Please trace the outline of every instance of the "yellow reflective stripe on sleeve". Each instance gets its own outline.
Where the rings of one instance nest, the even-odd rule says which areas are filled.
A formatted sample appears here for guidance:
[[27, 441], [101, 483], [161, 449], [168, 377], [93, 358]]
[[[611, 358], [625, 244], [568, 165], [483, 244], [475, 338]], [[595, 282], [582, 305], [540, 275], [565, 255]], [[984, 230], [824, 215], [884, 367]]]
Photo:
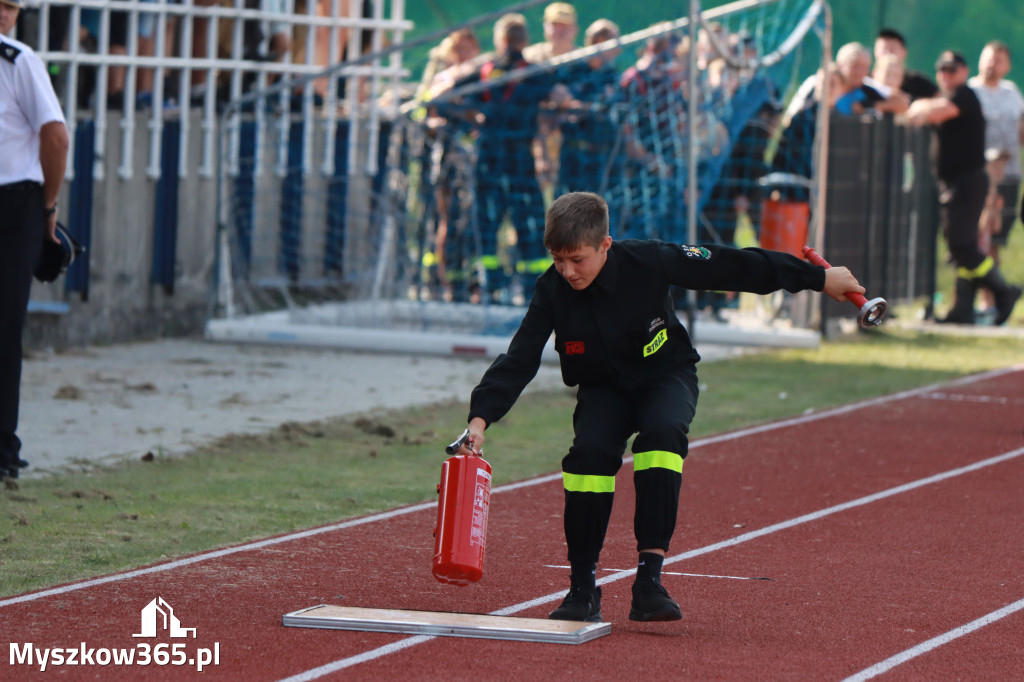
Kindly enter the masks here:
[[585, 475], [563, 472], [563, 481], [564, 489], [569, 492], [614, 493], [615, 487], [615, 476]]
[[643, 357], [648, 357], [657, 351], [667, 340], [667, 329], [661, 329], [652, 341], [644, 347]]
[[962, 267], [957, 268], [957, 275], [964, 279], [980, 279], [986, 276], [995, 266], [994, 260], [991, 256], [987, 256], [975, 269], [969, 269]]
[[639, 471], [654, 468], [668, 469], [677, 473], [682, 473], [684, 461], [682, 457], [675, 453], [664, 451], [649, 451], [634, 454], [634, 471]]

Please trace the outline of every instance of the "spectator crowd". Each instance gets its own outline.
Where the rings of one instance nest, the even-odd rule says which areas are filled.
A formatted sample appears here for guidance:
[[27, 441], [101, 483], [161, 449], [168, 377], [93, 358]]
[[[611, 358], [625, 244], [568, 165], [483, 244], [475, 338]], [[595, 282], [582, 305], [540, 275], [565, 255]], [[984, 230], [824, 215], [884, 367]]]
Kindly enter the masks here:
[[[430, 177], [425, 229], [428, 275], [439, 296], [458, 299], [528, 300], [534, 275], [546, 266], [542, 244], [544, 203], [568, 191], [597, 191], [607, 199], [612, 212], [612, 235], [684, 242], [692, 238], [687, 222], [690, 116], [688, 97], [694, 96], [698, 178], [698, 242], [757, 245], [782, 206], [793, 206], [805, 222], [810, 215], [808, 181], [814, 176], [813, 141], [822, 102], [834, 116], [893, 118], [897, 124], [922, 125], [938, 132], [943, 122], [913, 116], [927, 102], [948, 102], [956, 88], [941, 76], [949, 65], [936, 64], [936, 78], [907, 68], [908, 46], [905, 36], [891, 27], [879, 30], [871, 47], [854, 41], [839, 47], [834, 61], [804, 82], [783, 108], [781, 87], [748, 62], [759, 54], [752, 37], [717, 23], [702, 25], [695, 49], [698, 82], [689, 88], [689, 39], [666, 24], [652, 26], [634, 62], [622, 68], [617, 61], [630, 50], [617, 41], [619, 29], [610, 19], [597, 19], [583, 31], [585, 52], [574, 52], [580, 29], [573, 5], [555, 1], [544, 10], [544, 41], [531, 44], [522, 15], [504, 15], [494, 28], [494, 51], [485, 54], [471, 31], [455, 33], [434, 51], [419, 94], [429, 133], [424, 166], [436, 168]], [[1009, 46], [993, 40], [982, 50], [977, 75], [968, 81], [984, 112], [984, 155], [988, 181], [981, 216], [967, 216], [940, 206], [943, 235], [959, 230], [949, 222], [970, 223], [984, 261], [972, 288], [982, 293], [983, 313], [998, 325], [1005, 322], [1017, 298], [990, 275], [1020, 210], [1021, 144], [1024, 139], [1024, 97], [1007, 77], [1011, 63]], [[451, 187], [461, 169], [474, 178], [476, 190], [469, 202], [454, 201]], [[704, 291], [702, 301], [717, 312], [726, 302], [725, 295]], [[523, 78], [508, 78], [507, 73], [530, 68]], [[503, 229], [508, 255], [500, 257]], [[492, 89], [486, 82], [505, 75]]]

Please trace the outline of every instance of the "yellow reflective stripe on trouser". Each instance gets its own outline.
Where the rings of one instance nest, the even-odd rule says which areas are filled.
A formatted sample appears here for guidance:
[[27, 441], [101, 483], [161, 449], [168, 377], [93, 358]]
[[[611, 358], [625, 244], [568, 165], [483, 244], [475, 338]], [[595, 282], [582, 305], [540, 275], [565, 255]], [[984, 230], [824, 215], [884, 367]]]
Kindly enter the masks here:
[[547, 270], [552, 263], [552, 259], [548, 257], [545, 257], [536, 259], [520, 261], [516, 263], [516, 271], [521, 274], [527, 273], [530, 274], [540, 274]]
[[666, 451], [650, 451], [634, 454], [634, 471], [638, 471], [656, 468], [667, 469], [681, 474], [683, 469], [684, 460], [678, 454]]
[[980, 279], [986, 276], [995, 266], [994, 260], [991, 256], [987, 256], [975, 269], [969, 269], [962, 267], [957, 268], [957, 275], [964, 279]]
[[487, 270], [496, 270], [501, 268], [502, 266], [500, 259], [495, 255], [484, 255], [473, 261], [476, 263], [483, 266]]
[[586, 475], [563, 472], [563, 481], [564, 489], [568, 492], [612, 493], [614, 493], [615, 487], [615, 476]]

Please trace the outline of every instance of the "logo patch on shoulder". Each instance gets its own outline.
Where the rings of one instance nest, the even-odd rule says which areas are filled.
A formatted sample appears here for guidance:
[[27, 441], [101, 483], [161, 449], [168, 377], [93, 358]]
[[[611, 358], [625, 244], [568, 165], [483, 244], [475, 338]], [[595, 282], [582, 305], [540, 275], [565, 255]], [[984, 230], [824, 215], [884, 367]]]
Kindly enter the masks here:
[[570, 341], [565, 343], [565, 351], [566, 355], [580, 355], [585, 353], [585, 345], [583, 341]]
[[695, 258], [698, 260], [711, 260], [711, 250], [707, 249], [704, 247], [691, 247], [683, 245], [681, 247], [687, 258]]
[[681, 247], [683, 251], [688, 258], [703, 260], [710, 260], [711, 256], [710, 250], [704, 247], [698, 246], [692, 246], [682, 245]]
[[0, 41], [0, 56], [14, 64], [16, 59], [20, 55], [21, 50], [13, 45]]

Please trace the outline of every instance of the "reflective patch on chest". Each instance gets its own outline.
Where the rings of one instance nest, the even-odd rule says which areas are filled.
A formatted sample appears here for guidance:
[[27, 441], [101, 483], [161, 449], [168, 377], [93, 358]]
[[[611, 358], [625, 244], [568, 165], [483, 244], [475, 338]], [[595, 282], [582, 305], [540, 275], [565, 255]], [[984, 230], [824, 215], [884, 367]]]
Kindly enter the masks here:
[[645, 358], [658, 351], [663, 344], [667, 341], [667, 329], [661, 329], [651, 342], [644, 347], [643, 355]]

